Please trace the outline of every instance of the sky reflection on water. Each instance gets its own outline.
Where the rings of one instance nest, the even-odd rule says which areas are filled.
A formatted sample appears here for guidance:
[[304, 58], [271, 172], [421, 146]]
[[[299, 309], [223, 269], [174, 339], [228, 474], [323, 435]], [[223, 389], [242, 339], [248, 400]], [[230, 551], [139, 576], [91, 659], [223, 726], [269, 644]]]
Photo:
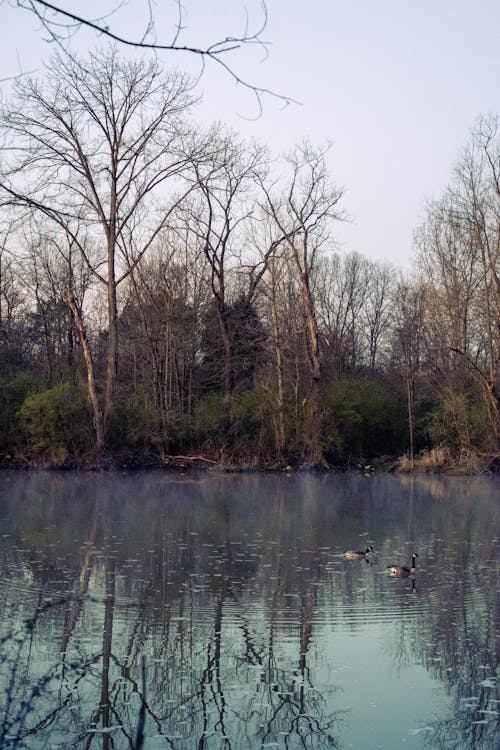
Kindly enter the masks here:
[[[0, 710], [3, 747], [139, 748], [137, 729], [142, 710], [145, 722], [145, 748], [314, 748], [497, 748], [499, 738], [498, 641], [499, 619], [499, 483], [496, 479], [306, 474], [292, 475], [167, 474], [158, 472], [128, 474], [14, 473], [0, 474], [0, 515], [2, 522], [0, 605]], [[388, 564], [408, 564], [413, 550], [419, 553], [414, 577], [390, 578]], [[347, 560], [342, 553], [348, 548], [364, 549], [370, 543], [375, 549], [367, 560]]]

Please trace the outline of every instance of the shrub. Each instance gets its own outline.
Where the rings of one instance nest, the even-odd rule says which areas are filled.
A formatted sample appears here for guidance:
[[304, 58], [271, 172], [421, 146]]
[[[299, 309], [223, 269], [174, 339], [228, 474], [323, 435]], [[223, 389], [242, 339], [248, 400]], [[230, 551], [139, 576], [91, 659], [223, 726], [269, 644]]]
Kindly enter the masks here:
[[403, 438], [405, 423], [404, 407], [388, 387], [378, 380], [358, 377], [352, 378], [345, 377], [330, 384], [325, 397], [325, 434], [327, 458], [332, 461], [349, 459], [349, 457], [374, 456], [397, 451]]
[[244, 390], [234, 394], [231, 408], [232, 422], [231, 434], [236, 444], [241, 446], [245, 452], [262, 455], [269, 459], [271, 454], [274, 454], [275, 446], [272, 411], [269, 404], [269, 396], [263, 386], [256, 387]]
[[16, 452], [19, 447], [20, 437], [18, 413], [23, 402], [29, 394], [39, 390], [43, 387], [40, 379], [29, 373], [27, 374], [22, 373], [0, 381], [0, 452], [11, 455]]
[[237, 391], [232, 395], [229, 421], [225, 412], [222, 397], [218, 394], [210, 394], [195, 401], [191, 423], [191, 432], [193, 443], [203, 446], [210, 445], [218, 449], [229, 449], [232, 453], [246, 456], [258, 454], [263, 454], [267, 457], [274, 448], [272, 428], [272, 421], [268, 413], [268, 405], [265, 396], [260, 388], [252, 388]]
[[156, 441], [157, 433], [153, 411], [146, 397], [139, 392], [125, 397], [117, 392], [117, 401], [112, 420], [110, 440], [113, 447], [122, 449], [127, 448], [148, 447]]
[[488, 448], [489, 437], [487, 428], [489, 423], [485, 402], [472, 387], [466, 394], [450, 386], [441, 392], [439, 401], [433, 408], [427, 418], [427, 429], [432, 445], [446, 445], [456, 452], [463, 448]]
[[221, 427], [224, 415], [222, 396], [217, 393], [212, 393], [196, 399], [193, 405], [193, 415], [191, 421], [191, 432], [192, 438], [195, 444], [200, 445], [208, 441], [218, 444], [220, 440], [222, 432]]
[[65, 382], [41, 392], [29, 395], [22, 404], [17, 414], [22, 429], [27, 439], [30, 448], [33, 453], [57, 463], [62, 463], [70, 456], [75, 456], [89, 450], [92, 445], [92, 427], [86, 394], [73, 383]]

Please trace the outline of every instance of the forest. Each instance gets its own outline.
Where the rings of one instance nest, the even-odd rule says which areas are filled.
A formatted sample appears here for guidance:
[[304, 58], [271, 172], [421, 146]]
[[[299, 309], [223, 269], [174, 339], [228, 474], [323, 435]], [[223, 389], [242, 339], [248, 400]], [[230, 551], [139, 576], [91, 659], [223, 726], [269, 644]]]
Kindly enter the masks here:
[[423, 207], [425, 219], [415, 230], [413, 269], [405, 273], [388, 263], [340, 252], [335, 234], [338, 223], [349, 219], [344, 193], [328, 170], [329, 147], [303, 140], [285, 155], [272, 154], [264, 143], [246, 142], [219, 122], [209, 126], [196, 120], [196, 100], [191, 79], [176, 71], [165, 73], [156, 61], [127, 60], [111, 47], [83, 59], [54, 56], [40, 79], [23, 76], [16, 81], [12, 98], [3, 103], [0, 127], [0, 463], [4, 466], [137, 466], [189, 462], [233, 468], [348, 467], [396, 464], [401, 468], [458, 466], [471, 471], [498, 466], [500, 431], [500, 139], [497, 115], [479, 115], [450, 171], [450, 181], [442, 196]]

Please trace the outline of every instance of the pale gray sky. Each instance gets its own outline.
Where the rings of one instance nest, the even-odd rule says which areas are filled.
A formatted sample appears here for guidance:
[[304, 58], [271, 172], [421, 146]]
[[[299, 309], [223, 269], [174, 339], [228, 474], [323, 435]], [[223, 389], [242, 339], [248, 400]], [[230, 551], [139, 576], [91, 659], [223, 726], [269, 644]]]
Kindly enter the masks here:
[[[258, 113], [250, 94], [210, 65], [199, 84], [205, 98], [197, 113], [204, 120], [220, 119], [245, 135], [266, 141], [276, 154], [307, 135], [314, 143], [334, 142], [329, 159], [334, 182], [345, 187], [344, 207], [353, 221], [336, 229], [344, 251], [357, 251], [371, 258], [386, 259], [404, 267], [412, 257], [412, 233], [422, 218], [426, 199], [439, 196], [450, 177], [450, 169], [478, 114], [500, 113], [500, 0], [309, 0], [267, 0], [269, 23], [262, 37], [271, 44], [266, 60], [256, 47], [233, 58], [232, 65], [243, 78], [302, 102], [282, 109], [281, 103], [266, 96], [262, 115], [256, 120], [243, 119]], [[14, 75], [20, 70], [38, 70], [51, 51], [28, 13], [13, 7], [15, 0], [0, 0], [0, 18], [2, 22], [2, 56], [0, 79]], [[242, 32], [246, 4], [251, 25], [261, 19], [260, 3], [255, 0], [183, 0], [187, 15], [184, 43], [198, 43]], [[129, 0], [113, 28], [127, 35], [138, 35], [144, 24], [138, 11], [146, 5], [145, 0]], [[159, 57], [166, 66], [185, 67], [194, 72], [196, 61], [185, 54], [165, 53]], [[106, 0], [82, 2], [62, 0], [64, 7], [88, 12], [117, 4]], [[169, 15], [175, 7], [173, 0], [163, 0], [164, 16], [159, 16], [158, 37], [170, 39]], [[79, 53], [100, 43], [92, 33], [81, 33], [74, 41]]]

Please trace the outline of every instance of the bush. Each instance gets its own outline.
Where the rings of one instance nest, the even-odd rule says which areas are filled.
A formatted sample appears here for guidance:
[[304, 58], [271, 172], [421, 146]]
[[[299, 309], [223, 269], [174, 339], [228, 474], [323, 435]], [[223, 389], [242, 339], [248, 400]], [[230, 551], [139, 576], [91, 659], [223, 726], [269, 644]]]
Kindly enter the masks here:
[[266, 457], [273, 448], [272, 420], [265, 417], [268, 411], [266, 399], [260, 388], [243, 389], [233, 394], [231, 401], [229, 423], [225, 412], [222, 397], [218, 394], [211, 394], [197, 400], [194, 406], [191, 424], [193, 442], [200, 447], [210, 445], [218, 449], [227, 448], [233, 453], [240, 454], [246, 456], [264, 453]]
[[405, 417], [404, 406], [387, 386], [378, 380], [358, 377], [354, 378], [345, 377], [333, 382], [328, 388], [325, 398], [325, 434], [327, 459], [334, 462], [339, 460], [344, 461], [352, 457], [370, 457], [398, 451], [402, 442], [405, 428]]
[[139, 393], [133, 394], [127, 397], [117, 392], [117, 398], [116, 407], [112, 418], [110, 442], [113, 447], [122, 449], [127, 448], [133, 449], [151, 446], [157, 439], [157, 432], [154, 414], [146, 397]]
[[22, 373], [0, 381], [0, 452], [11, 456], [19, 449], [20, 435], [18, 413], [21, 406], [29, 394], [39, 390], [46, 385], [41, 383], [39, 378], [29, 373]]
[[91, 449], [93, 434], [91, 421], [86, 394], [73, 383], [65, 382], [47, 390], [30, 395], [23, 402], [17, 414], [22, 429], [27, 439], [30, 450], [36, 455], [46, 458], [55, 463], [63, 463], [68, 457], [78, 455]]
[[471, 387], [467, 393], [450, 386], [441, 392], [439, 402], [434, 406], [427, 419], [427, 430], [433, 445], [446, 445], [456, 452], [463, 448], [488, 449], [490, 437], [488, 433], [489, 420], [484, 399]]
[[231, 436], [236, 444], [241, 446], [244, 451], [256, 454], [262, 454], [269, 458], [274, 449], [275, 437], [273, 433], [273, 424], [272, 413], [268, 402], [269, 398], [263, 387], [257, 387], [244, 390], [234, 394], [231, 409], [232, 423]]
[[196, 445], [201, 445], [206, 442], [212, 442], [216, 444], [220, 442], [222, 432], [221, 428], [224, 418], [224, 412], [222, 396], [217, 393], [213, 393], [196, 399], [193, 405], [193, 415], [191, 421], [191, 433], [192, 439]]

